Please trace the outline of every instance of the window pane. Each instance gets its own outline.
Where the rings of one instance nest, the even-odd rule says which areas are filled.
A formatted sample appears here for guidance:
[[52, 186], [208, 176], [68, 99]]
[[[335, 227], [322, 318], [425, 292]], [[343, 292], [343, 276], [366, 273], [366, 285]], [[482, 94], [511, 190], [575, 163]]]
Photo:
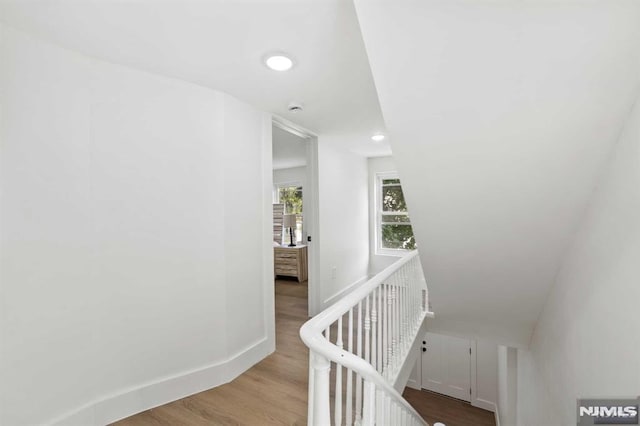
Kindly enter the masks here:
[[303, 242], [302, 241], [303, 222], [303, 218], [301, 214], [296, 215], [296, 228], [295, 233], [296, 241], [299, 243]]
[[406, 212], [407, 208], [404, 196], [402, 189], [400, 185], [395, 185], [391, 186], [386, 186], [382, 188], [382, 210], [385, 212]]
[[382, 219], [382, 223], [410, 223], [410, 219], [407, 215], [387, 214], [383, 214], [381, 218]]
[[279, 199], [280, 203], [285, 204], [285, 214], [300, 214], [303, 212], [302, 195], [302, 187], [290, 186], [292, 187], [279, 187]]
[[383, 185], [396, 184], [400, 184], [400, 179], [383, 179], [382, 182]]
[[381, 227], [381, 247], [383, 248], [412, 250], [416, 248], [416, 244], [411, 225], [405, 224], [383, 224]]

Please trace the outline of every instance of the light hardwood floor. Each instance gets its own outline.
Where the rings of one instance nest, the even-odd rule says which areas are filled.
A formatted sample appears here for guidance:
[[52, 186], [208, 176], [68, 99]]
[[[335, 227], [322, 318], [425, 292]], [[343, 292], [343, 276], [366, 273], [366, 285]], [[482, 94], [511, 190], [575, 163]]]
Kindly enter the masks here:
[[299, 337], [299, 329], [307, 319], [307, 282], [299, 283], [293, 280], [276, 280], [276, 352], [263, 360], [230, 383], [141, 413], [116, 423], [119, 426], [229, 425], [306, 425], [307, 411], [308, 351]]
[[[120, 426], [188, 426], [235, 425], [250, 426], [273, 425], [306, 425], [307, 410], [308, 351], [299, 337], [299, 328], [307, 319], [307, 282], [299, 283], [293, 280], [276, 280], [276, 352], [259, 363], [230, 383], [138, 414], [114, 424]], [[453, 399], [434, 394], [406, 389], [405, 396], [431, 425], [436, 421], [444, 422], [448, 426], [493, 426], [493, 414]]]

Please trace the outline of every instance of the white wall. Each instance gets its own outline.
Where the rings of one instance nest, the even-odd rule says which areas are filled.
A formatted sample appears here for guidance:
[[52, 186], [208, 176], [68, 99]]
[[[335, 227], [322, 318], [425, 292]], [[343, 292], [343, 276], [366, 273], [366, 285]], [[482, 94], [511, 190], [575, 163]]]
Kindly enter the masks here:
[[640, 151], [640, 105], [636, 102], [606, 169], [601, 177], [588, 209], [547, 300], [534, 333], [529, 351], [518, 350], [518, 425], [563, 424], [575, 424], [576, 399], [583, 397], [636, 397], [640, 388], [640, 312], [637, 307], [640, 296]]
[[517, 349], [500, 345], [498, 348], [498, 395], [497, 404], [499, 415], [499, 426], [515, 426], [517, 418]]
[[472, 395], [472, 405], [488, 410], [495, 411], [496, 405], [498, 401], [498, 347], [495, 343], [484, 340], [476, 340], [476, 379], [475, 391]]
[[369, 190], [369, 220], [371, 225], [369, 230], [370, 252], [369, 275], [374, 275], [380, 272], [393, 263], [398, 260], [399, 256], [376, 254], [376, 208], [375, 204], [376, 200], [376, 174], [384, 172], [399, 172], [392, 156], [385, 157], [376, 157], [368, 159], [368, 172], [369, 176], [368, 180]]
[[292, 182], [300, 183], [304, 187], [306, 186], [307, 176], [307, 170], [306, 165], [302, 167], [298, 167], [281, 169], [273, 171], [273, 184], [276, 185], [286, 183], [294, 183]]
[[0, 26], [0, 91], [1, 185], [0, 264], [1, 424], [26, 425], [59, 421], [68, 424], [104, 424], [144, 409], [228, 381], [274, 349], [271, 230], [271, 117], [216, 91], [94, 60], [40, 41], [5, 26]]
[[[367, 162], [366, 158], [353, 153], [340, 145], [339, 138], [329, 135], [321, 135], [318, 142], [319, 194], [319, 214], [320, 280], [318, 288], [320, 302], [323, 308], [334, 302], [343, 294], [357, 284], [366, 281], [369, 259], [368, 188], [367, 183], [368, 179]], [[335, 277], [333, 271], [335, 267]]]

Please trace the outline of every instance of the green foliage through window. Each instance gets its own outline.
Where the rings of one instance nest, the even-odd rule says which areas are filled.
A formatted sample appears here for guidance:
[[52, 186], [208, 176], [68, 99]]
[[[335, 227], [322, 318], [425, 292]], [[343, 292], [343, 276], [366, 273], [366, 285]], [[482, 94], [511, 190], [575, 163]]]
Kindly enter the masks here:
[[302, 187], [290, 186], [292, 187], [281, 187], [278, 189], [279, 193], [279, 202], [285, 205], [285, 214], [302, 214], [303, 208]]
[[[303, 222], [303, 188], [299, 186], [284, 186], [278, 188], [279, 203], [284, 204], [285, 214], [296, 214], [296, 221], [295, 238], [298, 243], [302, 242]], [[284, 237], [284, 242], [289, 242], [289, 235], [285, 233]]]
[[397, 249], [412, 250], [417, 248], [409, 216], [406, 202], [399, 178], [393, 177], [385, 177], [378, 180], [380, 198], [378, 207], [380, 223], [379, 236], [379, 247], [385, 249]]

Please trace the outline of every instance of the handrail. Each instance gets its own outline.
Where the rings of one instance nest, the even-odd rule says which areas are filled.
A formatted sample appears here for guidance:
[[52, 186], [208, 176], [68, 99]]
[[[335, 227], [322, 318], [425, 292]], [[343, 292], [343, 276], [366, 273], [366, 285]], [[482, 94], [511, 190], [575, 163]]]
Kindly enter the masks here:
[[414, 250], [407, 254], [361, 285], [341, 299], [337, 301], [332, 305], [306, 322], [301, 328], [300, 333], [302, 340], [305, 341], [305, 330], [322, 331], [327, 327], [333, 323], [338, 316], [344, 314], [359, 301], [365, 297], [386, 280], [395, 272], [411, 260], [418, 257], [418, 251]]
[[[360, 379], [364, 381], [364, 387], [356, 389], [357, 398], [365, 397], [357, 402], [365, 412], [363, 418], [367, 417], [366, 410], [375, 411], [374, 405], [381, 400], [373, 394], [381, 392], [405, 410], [404, 414], [413, 417], [411, 424], [427, 424], [420, 415], [402, 396], [389, 381], [390, 377], [383, 376], [381, 366], [377, 369], [370, 361], [369, 350], [371, 350], [371, 360], [375, 365], [376, 349], [388, 363], [390, 357], [397, 356], [404, 362], [406, 348], [408, 339], [413, 340], [425, 318], [432, 315], [428, 310], [428, 302], [426, 294], [426, 286], [419, 263], [417, 251], [412, 251], [325, 310], [305, 323], [300, 330], [300, 335], [304, 343], [309, 347], [312, 359], [310, 365], [309, 425], [324, 426], [330, 417], [329, 410], [329, 374], [331, 361], [339, 367], [339, 382], [336, 386], [336, 412], [336, 424], [342, 423], [342, 396], [337, 394], [342, 392], [342, 368], [346, 368], [350, 379], [352, 371]], [[358, 355], [342, 348], [342, 317], [348, 313], [350, 328], [354, 309], [357, 308], [358, 320]], [[382, 337], [380, 333], [382, 322], [376, 326], [379, 314], [383, 318], [383, 312], [377, 312], [376, 308], [384, 307], [385, 345], [389, 344], [386, 350], [381, 351]], [[319, 381], [322, 381], [322, 393], [327, 395], [314, 395], [314, 375], [311, 369], [315, 370]], [[366, 304], [364, 324], [365, 334], [365, 358], [362, 357], [362, 316], [364, 309], [364, 300]], [[337, 323], [338, 345], [329, 340], [330, 327]], [[314, 407], [314, 399], [318, 399], [326, 412], [318, 414], [319, 407]], [[393, 327], [393, 343], [390, 335], [387, 343], [387, 328], [391, 334]], [[404, 282], [400, 283], [397, 277], [401, 271]], [[414, 300], [418, 290], [422, 298], [418, 301]], [[347, 387], [348, 398], [351, 398], [350, 387]], [[351, 331], [349, 337], [349, 345], [352, 345]], [[402, 330], [406, 331], [407, 336], [402, 336]], [[379, 340], [376, 347], [376, 336]], [[369, 311], [370, 304], [374, 307]]]
[[301, 329], [301, 336], [304, 343], [316, 353], [318, 353], [332, 361], [358, 372], [364, 379], [370, 381], [400, 402], [408, 410], [417, 417], [421, 416], [384, 377], [373, 368], [372, 365], [366, 362], [361, 358], [342, 349], [336, 352], [336, 346], [332, 344], [323, 337], [321, 332], [319, 336], [315, 331], [311, 337], [308, 332], [305, 332], [305, 336], [302, 336], [304, 330], [309, 331], [305, 324]]

